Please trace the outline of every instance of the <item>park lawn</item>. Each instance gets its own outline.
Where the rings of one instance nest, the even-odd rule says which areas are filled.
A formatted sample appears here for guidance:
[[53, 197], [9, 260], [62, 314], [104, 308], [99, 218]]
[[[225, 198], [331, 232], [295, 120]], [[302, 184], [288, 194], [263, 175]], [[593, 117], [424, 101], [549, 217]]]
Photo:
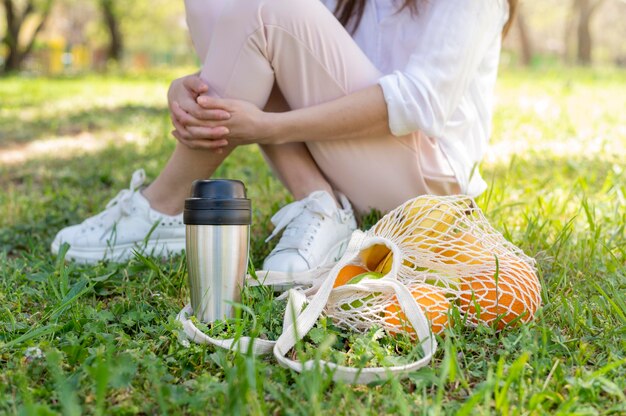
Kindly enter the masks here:
[[[498, 333], [487, 327], [472, 329], [456, 325], [446, 331], [433, 364], [403, 379], [370, 386], [354, 386], [331, 382], [328, 374], [315, 369], [300, 375], [278, 366], [273, 359], [234, 354], [203, 346], [186, 346], [175, 316], [188, 299], [184, 256], [163, 260], [138, 257], [125, 264], [75, 265], [49, 255], [49, 244], [57, 230], [97, 212], [120, 190], [127, 187], [133, 170], [142, 166], [153, 179], [173, 148], [165, 99], [168, 80], [184, 71], [134, 76], [91, 76], [69, 79], [0, 78], [0, 377], [0, 414], [77, 414], [180, 413], [291, 414], [626, 414], [626, 165], [626, 73], [612, 70], [555, 69], [526, 71], [504, 70], [498, 83], [492, 149], [481, 169], [491, 188], [476, 200], [496, 229], [537, 259], [544, 303], [534, 322]], [[263, 242], [270, 230], [270, 215], [291, 198], [267, 169], [257, 148], [238, 148], [214, 176], [242, 179], [254, 204], [251, 257], [257, 267], [271, 248]], [[373, 365], [389, 359], [402, 361], [416, 351], [406, 340], [394, 341], [373, 331], [361, 336], [346, 334], [323, 321], [303, 347], [302, 354]], [[280, 330], [280, 305], [269, 290], [246, 289], [245, 302], [260, 314], [257, 324], [246, 318], [243, 327], [274, 339]], [[364, 228], [376, 221], [374, 214], [363, 221]]]

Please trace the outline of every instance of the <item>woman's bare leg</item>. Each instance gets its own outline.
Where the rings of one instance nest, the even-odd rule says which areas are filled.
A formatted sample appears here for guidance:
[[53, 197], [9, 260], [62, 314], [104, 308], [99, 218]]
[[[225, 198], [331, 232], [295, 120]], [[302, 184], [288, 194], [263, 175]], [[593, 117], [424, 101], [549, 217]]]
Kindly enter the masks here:
[[189, 195], [191, 185], [194, 180], [209, 178], [234, 148], [234, 146], [225, 147], [222, 153], [217, 153], [212, 151], [191, 149], [182, 144], [178, 143], [172, 155], [159, 175], [142, 193], [150, 203], [151, 207], [157, 211], [170, 215], [179, 214], [183, 209], [184, 201]]
[[262, 145], [261, 149], [267, 161], [280, 180], [293, 196], [297, 200], [303, 199], [314, 191], [322, 190], [327, 191], [332, 197], [333, 191], [330, 185], [324, 177], [312, 157], [308, 149], [304, 143], [290, 143], [279, 145]]

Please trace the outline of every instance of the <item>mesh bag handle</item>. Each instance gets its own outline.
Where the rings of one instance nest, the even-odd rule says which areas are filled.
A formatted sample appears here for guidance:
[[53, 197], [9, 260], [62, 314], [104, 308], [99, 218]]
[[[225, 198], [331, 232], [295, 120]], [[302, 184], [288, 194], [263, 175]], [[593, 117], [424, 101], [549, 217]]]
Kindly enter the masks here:
[[[211, 337], [202, 332], [188, 316], [194, 313], [189, 303], [182, 309], [177, 318], [182, 324], [184, 332], [189, 340], [199, 344], [209, 344], [219, 348], [246, 353], [250, 351], [255, 355], [266, 355], [272, 353], [276, 341], [271, 341], [245, 336], [238, 338], [220, 339]], [[287, 311], [300, 311], [306, 302], [306, 296], [299, 292], [290, 289], [287, 304]], [[292, 325], [294, 316], [290, 313], [286, 313], [283, 319], [283, 328]]]
[[[416, 361], [400, 366], [363, 368], [348, 367], [322, 360], [311, 360], [304, 362], [293, 360], [287, 357], [290, 351], [312, 328], [324, 310], [340, 270], [346, 265], [355, 260], [364, 246], [368, 245], [366, 234], [357, 230], [353, 234], [345, 254], [333, 268], [305, 309], [297, 318], [293, 324], [283, 328], [283, 332], [276, 342], [273, 350], [275, 358], [282, 365], [298, 372], [318, 366], [330, 369], [333, 373], [333, 380], [339, 380], [349, 383], [369, 383], [374, 381], [386, 379], [392, 376], [402, 375], [416, 370], [428, 364], [437, 348], [437, 344], [423, 311], [406, 287], [397, 281], [391, 274], [380, 281], [364, 282], [354, 288], [378, 292], [393, 292], [397, 297], [401, 308], [407, 319], [416, 330], [418, 339], [422, 344], [424, 352], [424, 357]], [[370, 237], [370, 244], [376, 243], [378, 239]]]
[[[267, 355], [272, 353], [276, 341], [265, 340], [246, 336], [238, 338], [221, 339], [210, 337], [201, 331], [189, 317], [194, 312], [188, 303], [177, 316], [177, 320], [181, 322], [184, 332], [189, 340], [199, 344], [209, 344], [221, 348], [245, 353], [251, 350], [254, 355]], [[246, 274], [246, 283], [252, 286], [267, 285], [282, 290], [297, 286], [306, 286], [311, 287], [317, 284], [319, 277], [327, 273], [332, 267], [326, 266], [317, 269], [299, 273], [288, 273], [272, 271], [257, 270], [254, 278], [251, 274]], [[291, 311], [301, 311], [307, 299], [305, 294], [296, 290], [289, 290], [285, 293], [288, 298], [285, 316], [283, 318], [283, 329], [291, 325], [295, 316]]]

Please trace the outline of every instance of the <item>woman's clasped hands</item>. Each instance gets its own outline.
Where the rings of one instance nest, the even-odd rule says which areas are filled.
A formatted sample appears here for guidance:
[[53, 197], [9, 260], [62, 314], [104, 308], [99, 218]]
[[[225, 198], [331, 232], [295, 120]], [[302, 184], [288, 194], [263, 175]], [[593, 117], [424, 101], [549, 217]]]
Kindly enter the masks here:
[[255, 143], [268, 143], [271, 113], [264, 112], [251, 103], [240, 100], [216, 98], [206, 95], [209, 91], [208, 86], [199, 76], [194, 74], [177, 79], [173, 81], [168, 92], [168, 102], [171, 118], [174, 128], [172, 135], [181, 143], [190, 148], [210, 150], [221, 152], [224, 147], [231, 145], [239, 145]]

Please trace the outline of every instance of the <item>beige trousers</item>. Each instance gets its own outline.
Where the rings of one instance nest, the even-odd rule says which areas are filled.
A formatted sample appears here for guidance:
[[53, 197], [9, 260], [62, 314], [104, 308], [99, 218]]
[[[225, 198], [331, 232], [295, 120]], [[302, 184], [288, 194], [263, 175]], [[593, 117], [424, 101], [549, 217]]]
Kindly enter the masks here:
[[[263, 109], [276, 82], [291, 110], [323, 103], [375, 84], [381, 75], [338, 21], [319, 0], [186, 0], [188, 22], [193, 42], [203, 62], [201, 76], [208, 82], [210, 93], [220, 97], [247, 100]], [[307, 141], [306, 145], [316, 163], [333, 188], [346, 195], [357, 211], [362, 213], [374, 208], [385, 212], [415, 196], [428, 193], [443, 194], [459, 193], [459, 187], [448, 162], [436, 141], [418, 132], [402, 137], [388, 136], [354, 140]]]

